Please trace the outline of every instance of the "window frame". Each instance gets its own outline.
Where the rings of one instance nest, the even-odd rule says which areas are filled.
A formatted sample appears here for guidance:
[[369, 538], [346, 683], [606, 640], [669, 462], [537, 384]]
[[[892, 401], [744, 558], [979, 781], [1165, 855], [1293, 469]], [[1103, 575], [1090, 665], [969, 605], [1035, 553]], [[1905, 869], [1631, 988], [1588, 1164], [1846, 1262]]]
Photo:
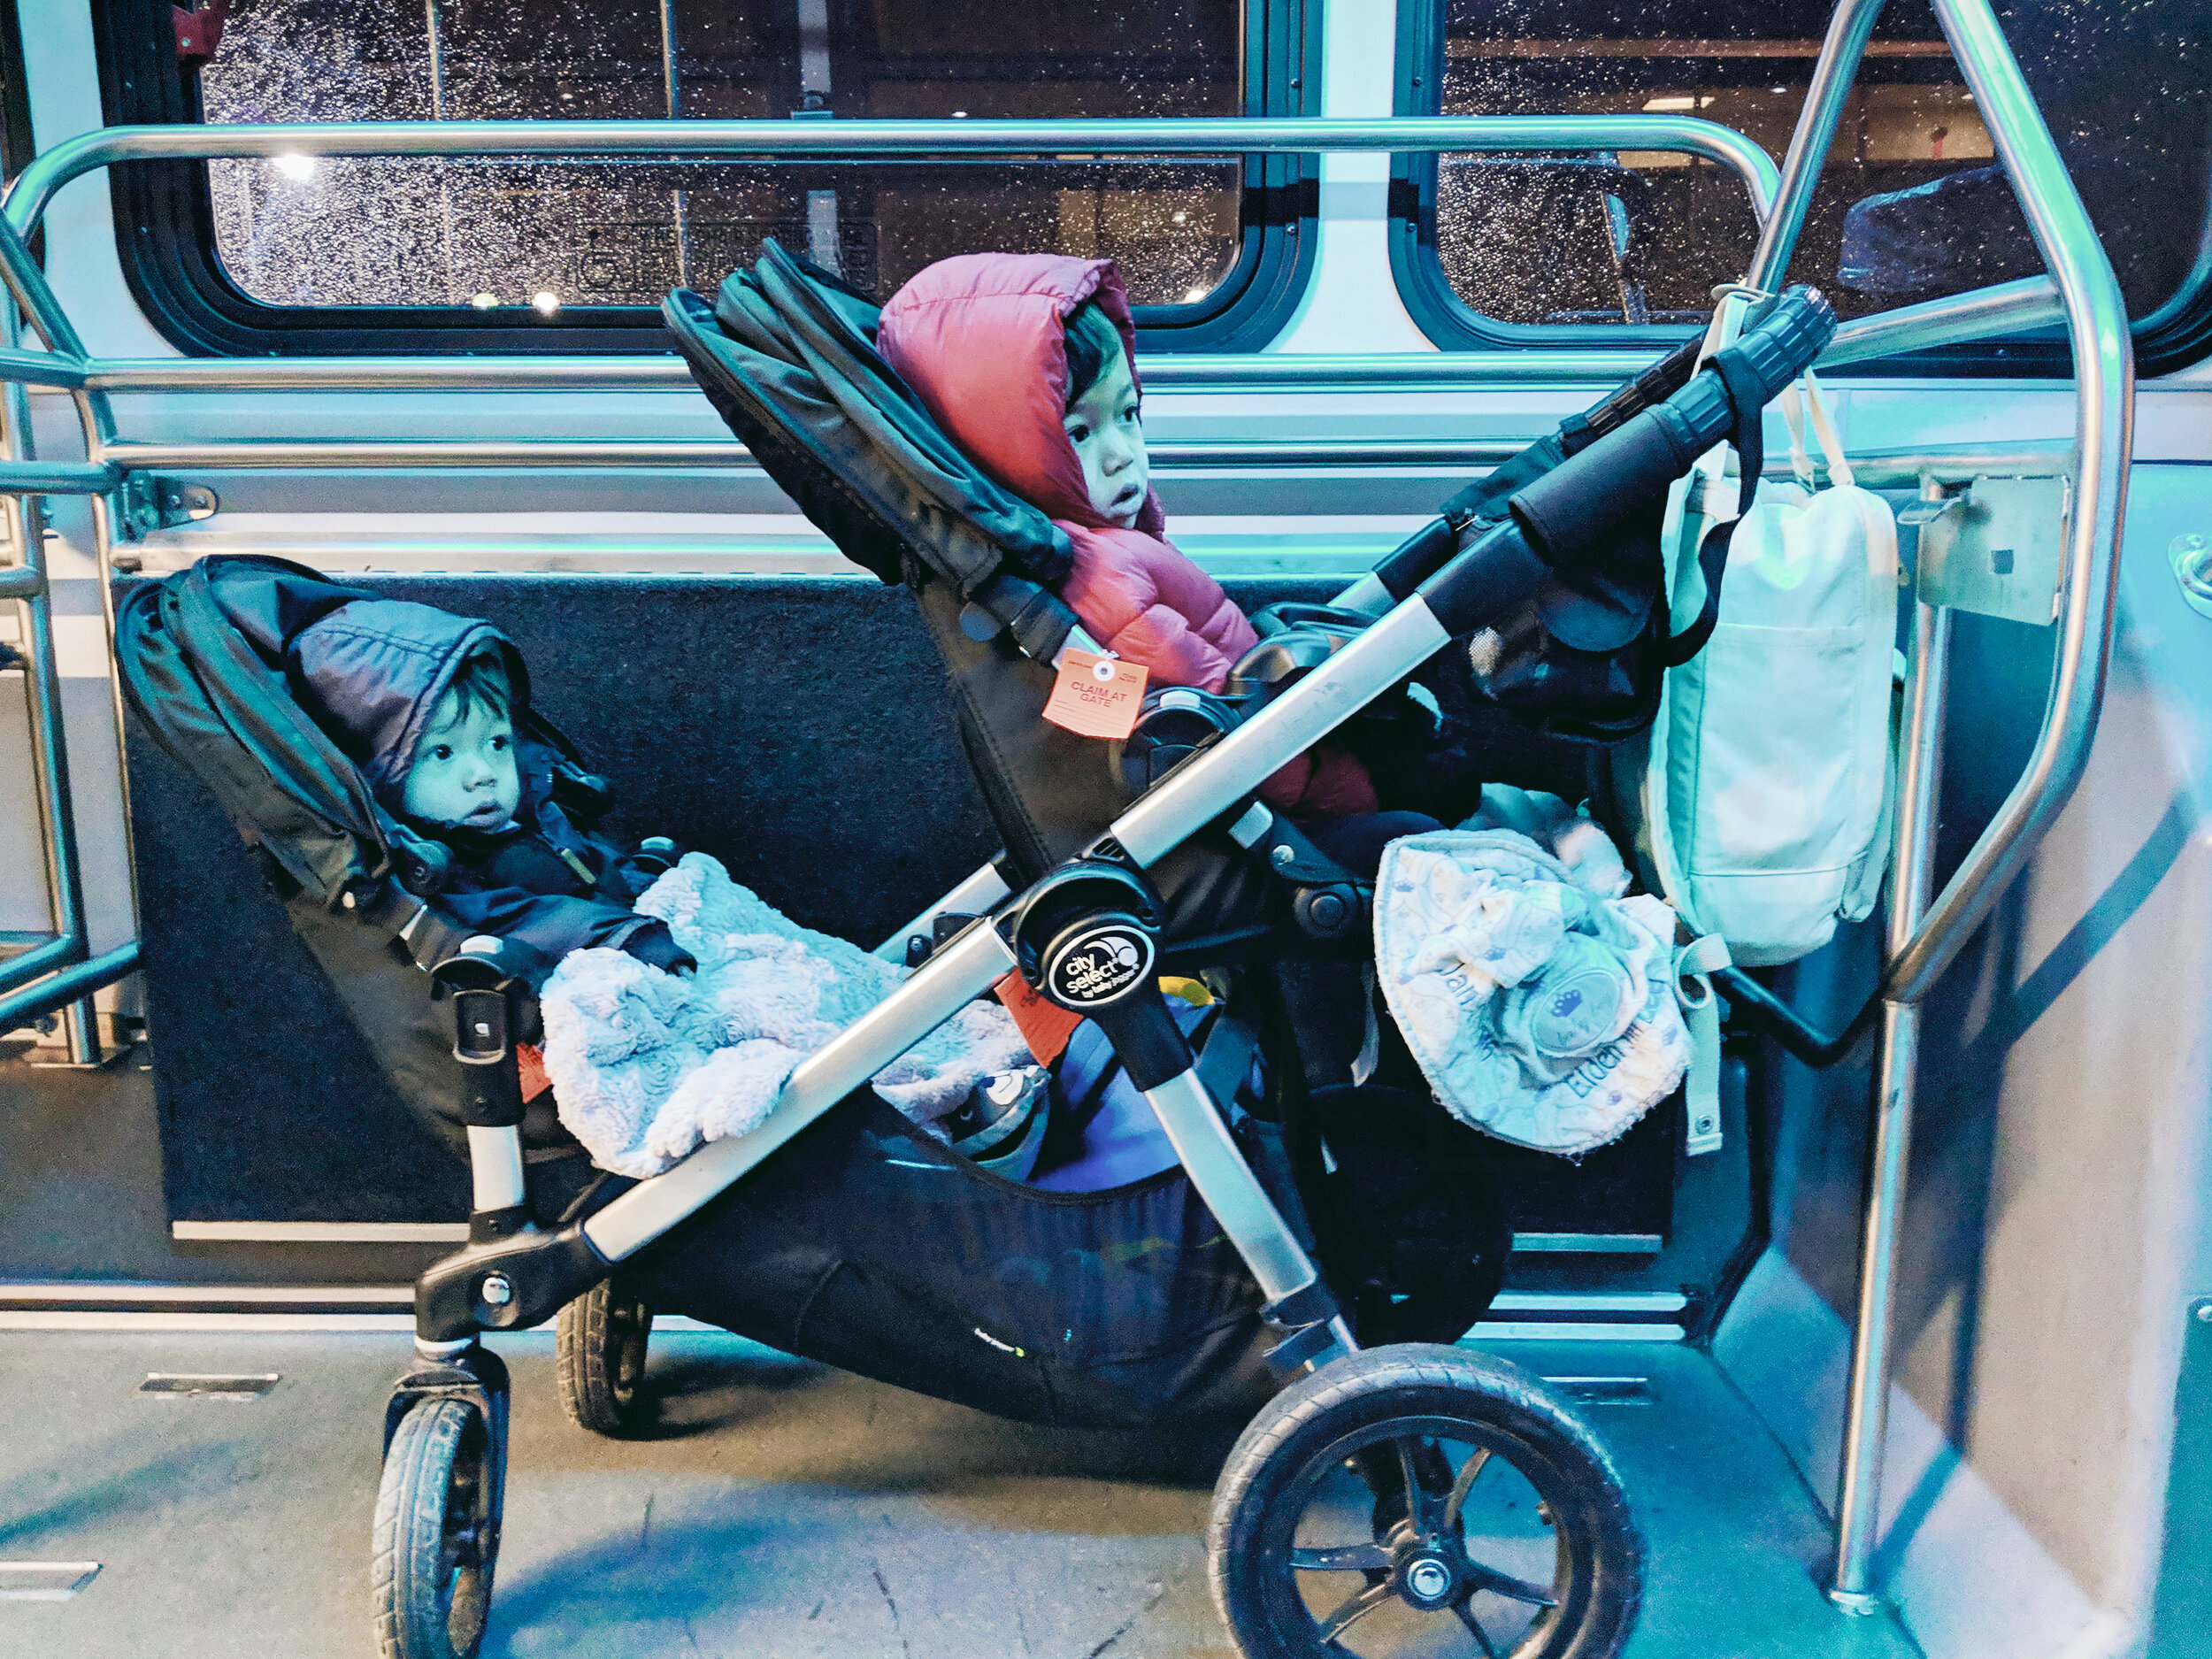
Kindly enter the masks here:
[[[1398, 155], [1393, 158], [1387, 247], [1396, 290], [1416, 324], [1441, 351], [1532, 349], [1670, 349], [1697, 331], [1689, 327], [1588, 324], [1532, 325], [1507, 323], [1478, 312], [1458, 297], [1444, 273], [1435, 238], [1437, 155]], [[2060, 327], [2035, 334], [1947, 347], [1843, 365], [1832, 372], [1839, 377], [1889, 378], [1972, 375], [2015, 378], [2070, 378], [2071, 354]], [[2138, 375], [2147, 380], [2189, 366], [2212, 352], [2212, 259], [2200, 256], [2193, 273], [2193, 287], [2133, 326]], [[1446, 0], [1399, 0], [1394, 110], [1401, 115], [1438, 115], [1446, 63]]]
[[[549, 316], [503, 314], [495, 322], [465, 307], [273, 306], [248, 296], [228, 276], [217, 255], [206, 161], [166, 160], [123, 163], [108, 169], [119, 255], [127, 283], [142, 311], [169, 342], [190, 357], [665, 354], [665, 333], [656, 305], [572, 306]], [[1318, 195], [1316, 160], [1300, 154], [1244, 157], [1243, 234], [1235, 265], [1206, 299], [1188, 305], [1137, 307], [1140, 348], [1148, 351], [1253, 351], [1273, 340], [1295, 312], [1314, 266]], [[176, 63], [168, 0], [94, 0], [93, 15], [104, 119], [111, 125], [197, 124], [201, 119], [197, 78]], [[1240, 74], [1245, 115], [1318, 115], [1322, 0], [1243, 0]]]

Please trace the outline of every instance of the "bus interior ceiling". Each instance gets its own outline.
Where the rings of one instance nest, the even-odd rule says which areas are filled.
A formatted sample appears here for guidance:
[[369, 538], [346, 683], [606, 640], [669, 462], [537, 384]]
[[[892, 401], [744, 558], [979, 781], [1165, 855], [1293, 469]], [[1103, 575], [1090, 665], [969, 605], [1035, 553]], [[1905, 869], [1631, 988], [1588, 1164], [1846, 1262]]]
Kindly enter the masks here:
[[[415, 1127], [215, 801], [122, 716], [111, 693], [104, 591], [234, 552], [273, 554], [362, 586], [491, 619], [518, 641], [546, 709], [615, 784], [630, 835], [668, 833], [804, 924], [872, 944], [974, 868], [996, 845], [942, 672], [906, 597], [841, 557], [743, 453], [672, 356], [650, 308], [670, 286], [705, 290], [773, 237], [887, 294], [929, 261], [995, 244], [1114, 257], [1139, 303], [1146, 426], [1171, 534], [1246, 608], [1327, 598], [1419, 526], [1450, 493], [1628, 377], [1703, 320], [1715, 284], [1753, 268], [1760, 217], [1787, 175], [1686, 129], [1600, 149], [1186, 152], [1084, 159], [278, 154], [122, 163], [62, 183], [36, 250], [113, 409], [102, 455], [135, 481], [102, 504], [54, 493], [8, 519], [0, 574], [43, 553], [88, 958], [136, 942], [142, 972], [100, 991], [88, 1031], [58, 1015], [0, 1043], [0, 1316], [15, 1407], [0, 1451], [0, 1653], [362, 1652], [381, 1389], [408, 1361], [406, 1286], [462, 1235], [466, 1172]], [[1875, 1112], [1876, 1044], [1820, 1070], [1732, 1025], [1723, 1071], [1722, 1150], [1691, 1158], [1677, 1100], [1578, 1164], [1501, 1147], [1517, 1243], [1503, 1294], [1466, 1340], [1567, 1379], [1620, 1462], [1651, 1544], [1647, 1611], [1630, 1655], [2090, 1655], [2212, 1653], [2212, 1141], [2204, 942], [2212, 939], [2212, 385], [2193, 365], [2208, 299], [2205, 6], [2179, 0], [2126, 27], [2055, 0], [1998, 9], [2135, 320], [2136, 386], [2109, 669], [2085, 772], [2015, 879], [1929, 993], [1919, 1019], [1916, 1124], [1897, 1217], [1876, 1617], [1852, 1619], [1822, 1591], [1832, 1582]], [[342, 8], [283, 0], [234, 7], [211, 58], [174, 67], [167, 0], [66, 0], [15, 8], [0, 135], [9, 173], [105, 124], [798, 118], [803, 136], [842, 121], [1616, 116], [1717, 123], [1779, 159], [1810, 93], [1831, 18], [1814, 0], [1600, 5], [1247, 2], [1126, 7], [1110, 28], [1092, 8], [977, 4], [535, 1], [524, 31], [486, 7]], [[1005, 1425], [703, 1331], [657, 1337], [655, 1429], [639, 1444], [605, 1446], [559, 1419], [549, 1337], [496, 1339], [518, 1374], [511, 1542], [487, 1652], [1001, 1652], [1018, 1625], [1025, 1652], [1217, 1652], [1204, 1583], [1205, 1489], [1224, 1448]], [[1787, 270], [1832, 292], [1847, 332], [1906, 306], [1929, 319], [1824, 370], [1847, 447], [1901, 509], [1933, 480], [2069, 476], [2074, 512], [2095, 495], [2069, 375], [2066, 315], [2008, 184], [1990, 98], [1971, 91], [1928, 7], [1893, 4], [1877, 19]], [[1939, 894], [2007, 816], [2039, 732], [2069, 629], [1931, 587], [1947, 606], [1932, 886]], [[53, 933], [28, 603], [0, 606], [0, 958]], [[1769, 978], [1811, 1026], [1839, 1032], [1884, 981], [1885, 915]], [[1, 468], [87, 459], [81, 401], [50, 386], [12, 401]], [[1587, 754], [1479, 710], [1495, 777], [1578, 799]], [[236, 1409], [156, 1400], [147, 1372], [277, 1374]], [[50, 1600], [17, 1600], [10, 1568], [103, 1563]], [[2015, 323], [1998, 342], [1949, 297], [2000, 284]], [[123, 1048], [104, 1068], [57, 1064], [70, 1041]], [[2147, 88], [2171, 95], [2174, 130], [2147, 134]]]

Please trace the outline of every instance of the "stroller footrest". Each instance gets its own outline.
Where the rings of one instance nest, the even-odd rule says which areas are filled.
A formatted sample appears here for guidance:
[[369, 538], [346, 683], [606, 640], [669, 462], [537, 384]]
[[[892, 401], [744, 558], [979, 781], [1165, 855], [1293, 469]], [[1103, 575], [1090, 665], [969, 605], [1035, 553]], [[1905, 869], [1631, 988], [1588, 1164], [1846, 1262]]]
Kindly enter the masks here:
[[1342, 1312], [1336, 1300], [1322, 1281], [1316, 1279], [1302, 1288], [1264, 1306], [1261, 1312], [1268, 1322], [1281, 1328], [1295, 1331], [1325, 1324]]
[[1318, 1277], [1303, 1286], [1264, 1305], [1262, 1317], [1271, 1325], [1287, 1333], [1283, 1340], [1265, 1353], [1264, 1359], [1278, 1379], [1286, 1384], [1309, 1366], [1317, 1368], [1350, 1349], [1350, 1340], [1339, 1302]]

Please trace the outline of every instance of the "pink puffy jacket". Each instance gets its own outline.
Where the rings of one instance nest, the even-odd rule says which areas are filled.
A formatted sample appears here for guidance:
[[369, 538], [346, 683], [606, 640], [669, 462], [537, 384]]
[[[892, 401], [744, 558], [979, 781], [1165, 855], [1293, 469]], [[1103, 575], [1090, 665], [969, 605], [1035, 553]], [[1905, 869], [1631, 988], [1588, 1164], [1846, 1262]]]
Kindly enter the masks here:
[[[1059, 591], [1089, 632], [1119, 656], [1146, 666], [1155, 685], [1185, 685], [1218, 693], [1234, 663], [1257, 641], [1254, 628], [1221, 587], [1164, 537], [1164, 516], [1156, 492], [1148, 495], [1133, 529], [1114, 527], [1091, 507], [1079, 461], [1063, 427], [1068, 376], [1064, 329], [1069, 314], [1093, 297], [1119, 330], [1134, 373], [1134, 331], [1122, 280], [1112, 262], [1051, 255], [981, 254], [956, 257], [928, 266], [909, 281], [882, 309], [877, 348], [949, 434], [1002, 485], [1050, 515], [1073, 542], [1073, 565]], [[1262, 790], [1269, 803], [1302, 817], [1340, 817], [1378, 810], [1373, 785], [1358, 760], [1325, 744], [1281, 770]]]

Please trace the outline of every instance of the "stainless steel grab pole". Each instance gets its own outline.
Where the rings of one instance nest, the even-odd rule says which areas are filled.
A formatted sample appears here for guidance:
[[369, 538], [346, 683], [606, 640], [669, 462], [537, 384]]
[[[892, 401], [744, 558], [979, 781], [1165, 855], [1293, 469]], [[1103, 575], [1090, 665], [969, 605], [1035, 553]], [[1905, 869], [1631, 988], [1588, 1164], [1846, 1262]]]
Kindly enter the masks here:
[[[1916, 687], [1909, 772], [1918, 770], [1911, 802], [1901, 802], [1881, 1036], [1878, 1049], [1876, 1115], [1838, 1515], [1839, 1551], [1832, 1600], [1855, 1609], [1875, 1604], [1868, 1586], [1878, 1531], [1897, 1235], [1904, 1205], [1920, 1002], [2033, 850], [2079, 780], [2097, 722], [2108, 663], [2131, 438], [2132, 355], [2129, 321], [2113, 269], [1986, 0], [1933, 0], [1937, 13], [2064, 303], [2077, 390], [2076, 497], [2070, 526], [2057, 655], [2042, 730], [2024, 775], [1924, 918], [1935, 798], [1934, 715]], [[1931, 633], [1926, 658], [1941, 663], [1941, 637]]]
[[[11, 584], [22, 622], [21, 639], [34, 773], [53, 940], [0, 968], [0, 992], [82, 960], [88, 943], [71, 791], [60, 681], [51, 618], [51, 594], [38, 516], [29, 501], [13, 496], [0, 503], [19, 552], [20, 581]], [[5, 432], [0, 434], [0, 454], [12, 462], [27, 460], [30, 455], [29, 400], [23, 385], [11, 381], [0, 394]], [[62, 1003], [71, 1062], [88, 1064], [98, 1057], [96, 1014], [88, 995]], [[14, 303], [0, 296], [0, 338], [12, 349], [19, 331]]]
[[1935, 0], [1935, 7], [2041, 254], [2061, 289], [2072, 353], [2077, 405], [2075, 488], [2062, 580], [2065, 601], [2049, 697], [2037, 745], [2021, 779], [1936, 900], [1919, 933], [1887, 971], [1883, 995], [1899, 1002], [1922, 1000], [2027, 859], [2078, 782], [2094, 733], [2108, 673], [2131, 445], [2134, 369], [2130, 321], [2115, 273], [1986, 0]]
[[[1877, 1538], [1890, 1370], [1891, 1310], [1910, 1148], [1918, 1047], [1919, 1004], [1892, 1000], [1883, 1002], [1878, 1046], [1855, 1332], [1847, 1403], [1844, 1455], [1838, 1506], [1839, 1548], [1831, 1598], [1850, 1611], [1873, 1611], [1880, 1602], [1868, 1589]], [[1941, 784], [1942, 730], [1951, 620], [1946, 609], [1917, 603], [1915, 610], [1908, 712], [1893, 828], [1886, 951], [1893, 956], [1904, 949], [1918, 927], [1931, 893]]]
[[1773, 211], [1767, 216], [1746, 280], [1750, 287], [1771, 293], [1781, 286], [1872, 29], [1885, 0], [1838, 0], [1783, 165]]
[[88, 172], [128, 160], [313, 155], [474, 157], [622, 157], [646, 161], [693, 161], [728, 157], [780, 160], [860, 159], [899, 156], [948, 158], [1038, 156], [1051, 159], [1355, 151], [1406, 152], [1632, 150], [1677, 151], [1714, 161], [1740, 175], [1763, 222], [1773, 201], [1779, 175], [1763, 149], [1730, 128], [1695, 118], [1639, 115], [1028, 120], [457, 121], [106, 127], [73, 137], [33, 159], [7, 188], [4, 216], [20, 236], [35, 227], [58, 188]]
[[1855, 362], [2008, 334], [2018, 334], [2063, 323], [2066, 315], [2062, 294], [2049, 276], [2039, 276], [1966, 291], [1842, 322], [1815, 366], [1824, 370]]
[[[81, 337], [27, 248], [26, 234], [17, 234], [0, 214], [0, 278], [58, 363], [81, 370], [86, 357]], [[99, 447], [116, 436], [110, 402], [105, 393], [80, 382], [70, 393], [78, 408], [88, 455], [96, 456]]]

